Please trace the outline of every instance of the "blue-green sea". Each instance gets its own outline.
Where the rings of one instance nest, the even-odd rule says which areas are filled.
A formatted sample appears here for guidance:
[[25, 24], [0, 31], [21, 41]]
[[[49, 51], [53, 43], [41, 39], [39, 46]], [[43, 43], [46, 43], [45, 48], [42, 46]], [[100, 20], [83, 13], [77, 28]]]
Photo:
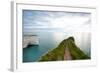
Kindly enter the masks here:
[[48, 54], [48, 51], [52, 50], [58, 46], [60, 42], [69, 37], [72, 36], [76, 39], [75, 40], [76, 43], [81, 49], [82, 50], [89, 56], [91, 55], [91, 38], [89, 37], [91, 37], [90, 33], [85, 32], [81, 33], [83, 32], [80, 33], [76, 32], [73, 33], [69, 32], [71, 33], [59, 32], [34, 32], [34, 35], [37, 35], [39, 38], [39, 44], [37, 45], [28, 46], [28, 47], [23, 49], [23, 61], [24, 63], [31, 62], [37, 62], [41, 57], [42, 56], [46, 54], [47, 52]]

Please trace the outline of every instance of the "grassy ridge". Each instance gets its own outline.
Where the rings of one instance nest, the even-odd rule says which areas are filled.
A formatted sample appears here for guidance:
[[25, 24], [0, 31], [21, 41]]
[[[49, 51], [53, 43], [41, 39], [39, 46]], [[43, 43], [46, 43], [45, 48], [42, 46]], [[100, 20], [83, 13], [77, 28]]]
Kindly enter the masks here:
[[54, 61], [58, 60], [56, 61], [60, 60], [64, 60], [64, 55], [66, 47], [68, 48], [71, 54], [73, 60], [82, 59], [89, 59], [89, 58], [84, 52], [80, 50], [80, 48], [76, 46], [75, 42], [73, 37], [69, 37], [69, 38], [62, 41], [58, 46], [58, 47], [55, 48], [51, 51], [46, 54], [47, 55], [42, 56], [40, 60], [38, 61]]
[[[90, 59], [90, 57], [89, 57], [78, 47], [76, 45], [73, 37], [70, 37], [70, 38], [66, 40], [67, 47], [68, 47], [70, 51], [73, 58], [74, 59]], [[72, 39], [74, 40], [71, 40]]]

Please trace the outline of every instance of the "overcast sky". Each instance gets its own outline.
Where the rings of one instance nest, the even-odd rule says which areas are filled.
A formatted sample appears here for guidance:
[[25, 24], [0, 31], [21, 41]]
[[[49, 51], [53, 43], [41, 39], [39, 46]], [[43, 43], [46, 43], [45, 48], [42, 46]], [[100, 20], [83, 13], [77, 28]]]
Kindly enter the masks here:
[[31, 32], [31, 33], [35, 31], [39, 31], [40, 29], [40, 31], [44, 30], [48, 31], [47, 30], [51, 31], [54, 30], [56, 31], [61, 30], [65, 31], [72, 30], [78, 30], [76, 29], [80, 30], [84, 31], [83, 30], [87, 31], [85, 30], [89, 31], [90, 30], [91, 22], [91, 15], [90, 13], [74, 12], [68, 12], [52, 11], [47, 11], [31, 10], [23, 10], [23, 32], [26, 33], [26, 34]]

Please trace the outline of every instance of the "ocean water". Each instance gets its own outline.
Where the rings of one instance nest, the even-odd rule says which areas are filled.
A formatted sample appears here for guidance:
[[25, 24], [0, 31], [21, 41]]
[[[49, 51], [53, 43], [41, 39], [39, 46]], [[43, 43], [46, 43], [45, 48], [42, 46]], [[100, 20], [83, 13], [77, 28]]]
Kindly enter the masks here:
[[65, 39], [66, 39], [71, 36], [73, 36], [75, 40], [77, 46], [89, 56], [91, 56], [91, 34], [88, 32], [73, 32], [75, 33], [71, 32], [70, 33], [62, 32], [43, 32], [39, 31], [41, 32], [34, 32], [34, 35], [37, 35], [39, 38], [39, 45], [30, 46], [26, 48], [23, 49], [23, 61], [24, 63], [31, 62], [37, 62], [41, 57], [42, 56], [46, 54], [47, 52], [48, 54], [48, 51], [52, 50], [58, 46], [60, 42], [64, 40]]

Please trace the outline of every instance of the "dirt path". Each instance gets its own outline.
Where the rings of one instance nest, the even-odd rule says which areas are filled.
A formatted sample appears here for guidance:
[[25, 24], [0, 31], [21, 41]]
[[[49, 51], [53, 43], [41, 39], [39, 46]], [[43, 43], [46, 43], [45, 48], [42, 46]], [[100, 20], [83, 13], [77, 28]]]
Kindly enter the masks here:
[[72, 60], [72, 57], [70, 52], [68, 48], [66, 48], [64, 56], [64, 60]]

